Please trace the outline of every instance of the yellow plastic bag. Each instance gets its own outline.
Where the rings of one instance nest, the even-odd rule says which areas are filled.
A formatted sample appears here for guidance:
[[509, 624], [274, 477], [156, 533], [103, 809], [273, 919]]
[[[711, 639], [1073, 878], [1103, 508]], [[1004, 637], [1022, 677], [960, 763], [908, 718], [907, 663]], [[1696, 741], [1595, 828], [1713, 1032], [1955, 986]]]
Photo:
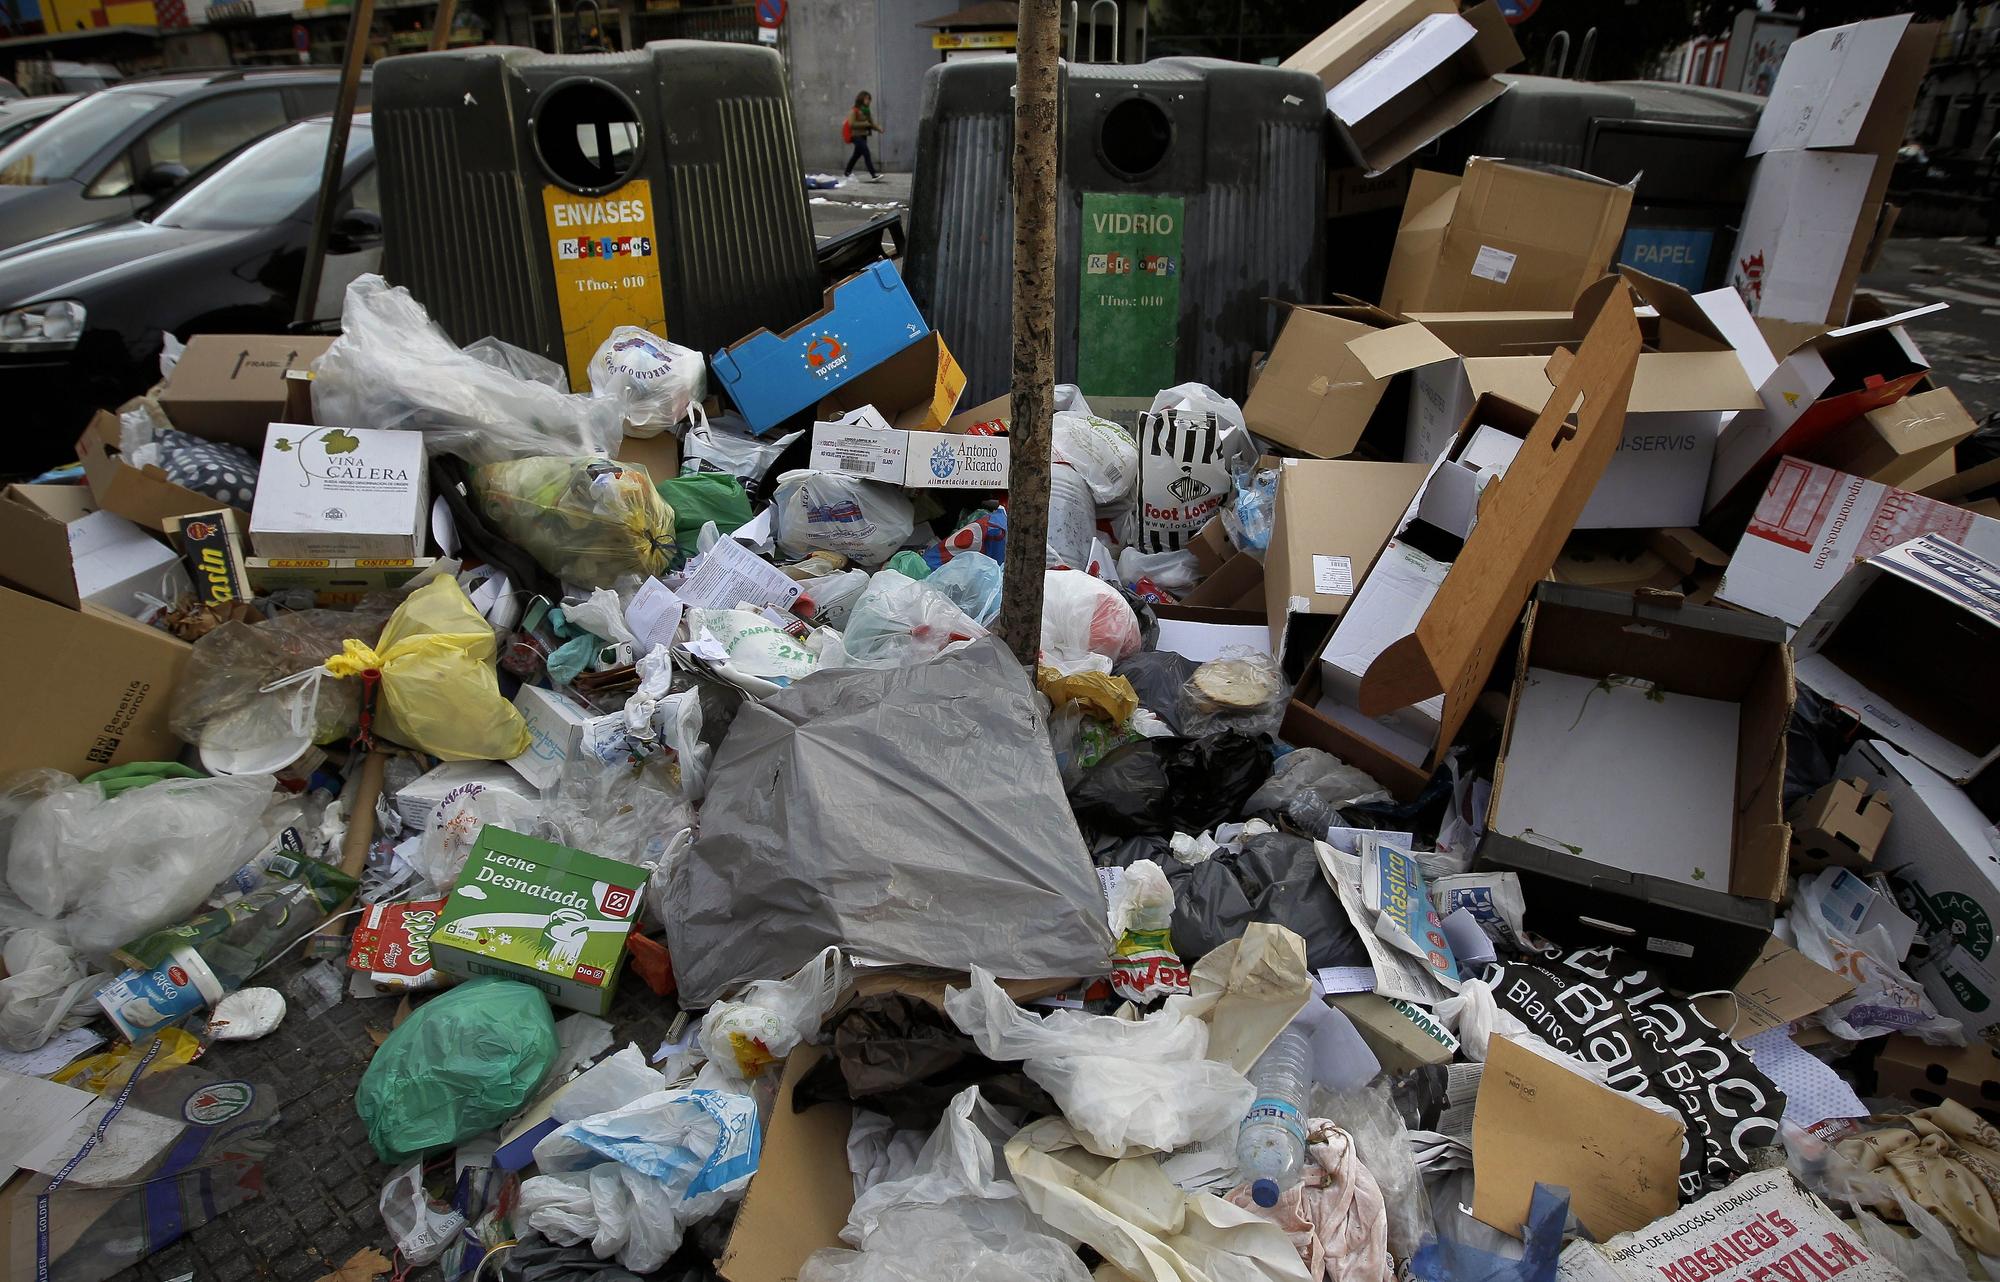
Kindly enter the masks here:
[[373, 730], [381, 736], [449, 760], [506, 760], [524, 753], [532, 741], [520, 713], [500, 694], [494, 666], [498, 646], [492, 629], [467, 598], [453, 577], [441, 577], [412, 593], [390, 617], [374, 647], [356, 639], [345, 640], [343, 653], [326, 659], [325, 669], [335, 677], [356, 679], [372, 668], [382, 674]]
[[530, 553], [544, 568], [566, 582], [589, 587], [609, 586], [622, 575], [653, 576], [665, 573], [676, 552], [674, 511], [660, 496], [644, 466], [597, 457], [540, 456], [510, 460], [478, 467], [472, 479], [484, 513], [502, 535]]
[[200, 1040], [180, 1028], [167, 1027], [152, 1036], [77, 1060], [52, 1075], [52, 1080], [100, 1095], [116, 1090], [126, 1083], [154, 1040], [161, 1042], [161, 1049], [146, 1070], [150, 1074], [190, 1063], [201, 1053]]

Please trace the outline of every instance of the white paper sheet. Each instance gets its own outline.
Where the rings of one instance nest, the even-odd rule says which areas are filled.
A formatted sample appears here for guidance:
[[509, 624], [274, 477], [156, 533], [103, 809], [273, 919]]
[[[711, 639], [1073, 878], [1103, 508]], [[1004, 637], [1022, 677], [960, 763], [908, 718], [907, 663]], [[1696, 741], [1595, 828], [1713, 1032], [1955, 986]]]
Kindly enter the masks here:
[[657, 579], [649, 577], [636, 593], [626, 611], [626, 624], [642, 644], [638, 651], [642, 654], [659, 645], [672, 645], [684, 611], [684, 604], [681, 598]]
[[1261, 654], [1270, 654], [1270, 637], [1268, 628], [1263, 625], [1214, 624], [1162, 618], [1159, 622], [1159, 637], [1156, 649], [1176, 653], [1198, 662], [1207, 662], [1218, 657], [1229, 647], [1247, 647]]
[[730, 539], [723, 539], [701, 557], [678, 591], [679, 598], [686, 605], [703, 608], [732, 609], [742, 602], [757, 606], [772, 604], [788, 608], [803, 591], [803, 586]]

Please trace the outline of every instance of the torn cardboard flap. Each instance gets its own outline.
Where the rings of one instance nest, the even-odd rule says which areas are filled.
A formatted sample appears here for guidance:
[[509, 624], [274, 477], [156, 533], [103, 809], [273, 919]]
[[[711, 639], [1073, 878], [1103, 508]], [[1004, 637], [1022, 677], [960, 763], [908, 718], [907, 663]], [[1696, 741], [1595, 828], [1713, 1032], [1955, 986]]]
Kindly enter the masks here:
[[853, 1108], [838, 1102], [819, 1102], [797, 1113], [792, 1105], [798, 1083], [829, 1051], [824, 1047], [801, 1045], [787, 1057], [767, 1123], [759, 1160], [716, 1270], [728, 1282], [793, 1282], [807, 1257], [817, 1249], [843, 1246], [839, 1236], [853, 1207], [852, 1182], [848, 1172], [846, 1149]]
[[1337, 458], [1353, 452], [1394, 375], [1429, 360], [1449, 359], [1454, 355], [1416, 327], [1405, 325], [1382, 331], [1372, 309], [1294, 307], [1289, 311], [1254, 391], [1244, 407], [1246, 424], [1259, 436], [1314, 457]]
[[1730, 995], [1696, 998], [1696, 1009], [1711, 1023], [1738, 1040], [1803, 1019], [1841, 999], [1854, 990], [1851, 981], [1807, 958], [1804, 954], [1774, 936], [1768, 939], [1755, 963], [1736, 985]]

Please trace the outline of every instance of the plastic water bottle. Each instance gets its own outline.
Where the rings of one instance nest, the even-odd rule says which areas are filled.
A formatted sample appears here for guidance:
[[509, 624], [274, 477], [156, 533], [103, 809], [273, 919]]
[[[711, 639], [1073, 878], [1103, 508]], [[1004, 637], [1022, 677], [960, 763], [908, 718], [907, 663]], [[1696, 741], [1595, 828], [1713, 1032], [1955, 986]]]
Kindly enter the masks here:
[[1311, 1082], [1311, 1054], [1309, 1037], [1305, 1030], [1293, 1025], [1284, 1030], [1253, 1065], [1249, 1077], [1257, 1096], [1239, 1129], [1237, 1152], [1239, 1175], [1250, 1180], [1252, 1198], [1261, 1208], [1274, 1206], [1282, 1193], [1300, 1180], [1305, 1158], [1305, 1129], [1303, 1108]]

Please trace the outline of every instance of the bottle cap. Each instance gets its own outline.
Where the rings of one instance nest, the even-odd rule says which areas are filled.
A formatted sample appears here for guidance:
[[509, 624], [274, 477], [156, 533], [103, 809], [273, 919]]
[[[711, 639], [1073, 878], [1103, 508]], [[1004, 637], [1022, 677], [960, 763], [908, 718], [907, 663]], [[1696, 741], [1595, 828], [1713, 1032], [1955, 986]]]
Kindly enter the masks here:
[[1254, 1181], [1251, 1186], [1252, 1199], [1260, 1207], [1269, 1208], [1275, 1206], [1279, 1199], [1281, 1190], [1275, 1181], [1265, 1178]]

